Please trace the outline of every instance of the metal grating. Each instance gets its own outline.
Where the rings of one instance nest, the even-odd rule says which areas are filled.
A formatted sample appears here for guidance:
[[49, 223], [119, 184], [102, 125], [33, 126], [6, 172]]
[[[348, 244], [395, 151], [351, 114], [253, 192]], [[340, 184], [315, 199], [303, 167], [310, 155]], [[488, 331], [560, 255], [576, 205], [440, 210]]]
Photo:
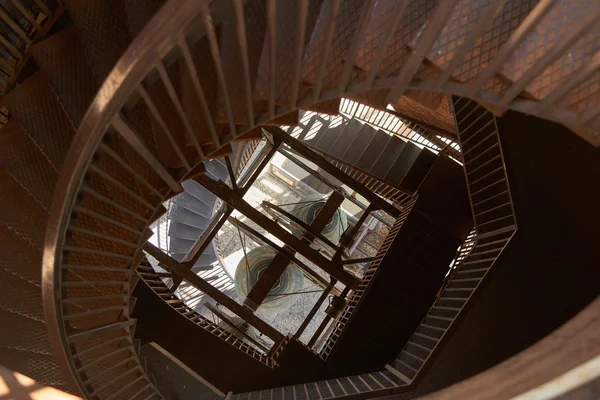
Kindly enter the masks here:
[[32, 54], [40, 69], [49, 82], [74, 126], [78, 127], [97, 91], [97, 84], [85, 55], [83, 46], [75, 28], [67, 28], [32, 47]]
[[109, 74], [115, 64], [131, 41], [127, 20], [121, 0], [67, 0], [67, 5], [85, 49], [85, 53], [90, 61], [97, 83], [101, 84]]
[[60, 170], [75, 133], [75, 129], [48, 83], [41, 73], [37, 73], [2, 98], [12, 115], [29, 134], [39, 147], [52, 163], [55, 170]]

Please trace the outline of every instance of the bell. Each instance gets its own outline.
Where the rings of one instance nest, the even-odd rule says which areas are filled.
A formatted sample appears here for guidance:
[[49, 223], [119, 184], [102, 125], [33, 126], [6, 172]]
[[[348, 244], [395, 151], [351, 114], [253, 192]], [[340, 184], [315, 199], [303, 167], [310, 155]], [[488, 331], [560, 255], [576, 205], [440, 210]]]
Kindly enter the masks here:
[[[319, 195], [308, 196], [302, 203], [295, 205], [290, 213], [308, 225], [310, 225], [316, 217], [318, 213], [323, 207], [327, 201], [327, 197]], [[321, 234], [333, 243], [338, 243], [341, 236], [348, 226], [348, 223], [346, 213], [339, 208], [333, 215], [328, 223], [321, 232]], [[294, 234], [299, 237], [302, 233], [297, 230], [293, 230]]]
[[[237, 295], [242, 302], [246, 299], [247, 295], [271, 263], [277, 252], [268, 246], [260, 246], [248, 252], [245, 257], [241, 259], [237, 266], [234, 277], [234, 284]], [[268, 312], [277, 311], [284, 311], [293, 305], [298, 298], [291, 293], [296, 293], [302, 289], [304, 284], [304, 279], [302, 271], [296, 266], [290, 263], [286, 268], [265, 299], [260, 306], [260, 310]]]

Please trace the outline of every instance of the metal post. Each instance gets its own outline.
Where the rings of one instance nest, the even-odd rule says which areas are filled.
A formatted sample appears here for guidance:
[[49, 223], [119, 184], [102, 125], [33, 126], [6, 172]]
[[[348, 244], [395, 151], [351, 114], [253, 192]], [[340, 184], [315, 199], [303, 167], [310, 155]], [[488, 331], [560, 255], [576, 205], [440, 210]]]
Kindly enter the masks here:
[[298, 340], [306, 328], [313, 318], [316, 313], [328, 296], [333, 288], [337, 281], [332, 277], [329, 285], [323, 292], [303, 322], [294, 335], [294, 336]]
[[[235, 218], [230, 217], [228, 221], [239, 227], [259, 240], [265, 243], [270, 247], [285, 257], [291, 262], [297, 265], [305, 272], [305, 276], [318, 285], [324, 288], [328, 287], [328, 282], [318, 274], [302, 262], [295, 257], [293, 250], [290, 251], [289, 248], [282, 248], [278, 246], [272, 241], [249, 226]], [[332, 291], [340, 293], [335, 287]]]

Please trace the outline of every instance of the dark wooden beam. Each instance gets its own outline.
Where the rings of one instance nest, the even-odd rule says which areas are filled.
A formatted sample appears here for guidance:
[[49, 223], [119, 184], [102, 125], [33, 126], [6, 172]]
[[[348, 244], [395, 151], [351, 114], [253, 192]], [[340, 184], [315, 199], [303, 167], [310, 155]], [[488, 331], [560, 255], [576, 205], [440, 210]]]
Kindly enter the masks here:
[[316, 250], [310, 247], [308, 243], [296, 237], [283, 228], [276, 222], [272, 220], [257, 210], [243, 199], [241, 194], [228, 188], [224, 183], [215, 181], [205, 175], [197, 178], [197, 182], [201, 184], [208, 190], [224, 201], [280, 240], [288, 245], [304, 257], [329, 274], [335, 277], [341, 282], [348, 286], [353, 287], [358, 283], [357, 278], [350, 273], [344, 270], [340, 263], [329, 260], [322, 255]]
[[316, 313], [330, 293], [334, 286], [337, 282], [333, 277], [329, 286], [323, 291], [321, 295], [317, 301], [313, 306], [311, 310], [303, 322], [294, 335], [294, 337], [298, 340]]
[[283, 340], [284, 335], [255, 315], [248, 309], [238, 303], [203, 279], [152, 244], [147, 242], [143, 247], [144, 250], [158, 260], [163, 266], [174, 274], [180, 275], [186, 281], [247, 322], [259, 331], [276, 342]]
[[333, 165], [325, 158], [318, 154], [296, 139], [292, 137], [279, 128], [275, 127], [265, 127], [266, 130], [291, 148], [298, 154], [312, 162], [345, 185], [362, 195], [368, 201], [389, 214], [394, 217], [398, 217], [401, 211], [393, 206], [363, 185], [349, 176]]
[[[363, 212], [363, 213], [355, 225], [345, 232], [342, 236], [340, 240], [340, 247], [348, 247], [353, 237], [360, 229], [372, 211], [374, 211], [374, 207], [370, 204]], [[340, 255], [341, 257], [341, 252]]]
[[290, 262], [282, 253], [277, 252], [274, 257], [258, 280], [251, 289], [244, 301], [244, 305], [253, 311], [257, 310], [266, 298], [272, 288], [279, 279], [287, 267], [289, 266]]
[[[264, 271], [259, 280], [253, 285], [244, 302], [245, 305], [253, 310], [258, 309], [281, 276], [289, 264], [289, 260], [278, 252]], [[323, 206], [319, 211], [309, 226], [317, 232], [321, 232], [337, 211], [344, 199], [341, 193], [334, 191]], [[309, 243], [315, 239], [309, 234], [303, 237]], [[285, 247], [292, 252], [293, 250], [286, 245]]]

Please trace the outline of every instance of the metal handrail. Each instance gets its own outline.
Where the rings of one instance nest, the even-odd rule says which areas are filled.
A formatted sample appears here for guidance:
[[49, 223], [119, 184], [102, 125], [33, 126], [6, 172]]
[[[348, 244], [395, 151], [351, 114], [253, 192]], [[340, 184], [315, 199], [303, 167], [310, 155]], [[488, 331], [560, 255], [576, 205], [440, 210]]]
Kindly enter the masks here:
[[[70, 351], [64, 323], [61, 301], [61, 267], [65, 235], [70, 222], [74, 204], [84, 177], [113, 117], [118, 114], [123, 105], [144, 77], [148, 75], [163, 55], [161, 51], [172, 47], [176, 38], [198, 17], [203, 8], [208, 5], [208, 1], [189, 2], [182, 0], [174, 0], [166, 4], [153, 18], [123, 55], [99, 91], [83, 120], [66, 159], [57, 186], [63, 190], [56, 190], [48, 220], [48, 226], [44, 249], [42, 274], [43, 280], [42, 288], [45, 318], [55, 355], [69, 386], [88, 397], [92, 394], [85, 386], [82, 378], [78, 373]], [[126, 317], [123, 326], [128, 326], [129, 317]], [[132, 271], [135, 263], [131, 262], [129, 267]], [[167, 193], [159, 204], [168, 198]], [[139, 360], [136, 356], [134, 361], [141, 365]], [[125, 304], [129, 308], [129, 298]], [[143, 241], [141, 236], [138, 245]]]
[[[437, 23], [427, 24], [417, 39], [418, 51], [411, 51], [398, 76], [378, 75], [378, 65], [372, 68], [370, 74], [372, 79], [348, 82], [334, 88], [323, 88], [327, 62], [322, 60], [316, 70], [316, 90], [298, 93], [302, 78], [301, 73], [295, 73], [292, 88], [294, 101], [282, 106], [277, 96], [277, 80], [275, 74], [268, 76], [270, 84], [267, 97], [268, 111], [253, 118], [245, 125], [236, 124], [226, 90], [226, 83], [214, 28], [224, 17], [227, 0], [207, 1], [169, 0], [140, 33], [107, 78], [85, 116], [63, 166], [50, 212], [43, 259], [43, 291], [45, 318], [57, 360], [72, 388], [88, 396], [93, 392], [86, 388], [74, 362], [67, 335], [62, 304], [63, 288], [63, 253], [71, 250], [64, 245], [69, 224], [78, 218], [73, 213], [84, 177], [89, 173], [91, 161], [97, 154], [98, 147], [107, 134], [117, 132], [147, 163], [161, 179], [167, 188], [161, 192], [162, 198], [146, 206], [149, 214], [173, 194], [181, 190], [177, 179], [149, 153], [140, 139], [129, 127], [121, 114], [122, 107], [139, 88], [143, 80], [155, 70], [159, 71], [160, 79], [168, 79], [165, 69], [166, 58], [178, 46], [186, 62], [191, 62], [187, 39], [207, 38], [220, 86], [223, 92], [228, 125], [232, 130], [222, 137], [217, 137], [213, 126], [210, 133], [215, 136], [215, 145], [204, 147], [191, 138], [198, 155], [193, 164], [203, 161], [221, 146], [242, 135], [259, 124], [267, 122], [297, 109], [352, 93], [382, 90], [386, 99], [382, 104], [404, 90], [434, 89], [459, 94], [469, 93], [472, 97], [491, 104], [527, 112], [564, 123], [582, 124], [590, 128], [596, 127], [597, 103], [580, 112], [563, 109], [551, 102], [540, 107], [540, 101], [518, 98], [518, 92], [513, 97], [499, 93], [483, 88], [483, 81], [476, 86], [451, 80], [441, 83], [432, 78], [422, 79], [416, 76], [417, 69], [437, 35]], [[435, 11], [436, 21], [442, 22], [451, 15], [456, 1], [439, 2]], [[129, 264], [123, 269], [127, 277], [122, 282], [125, 288], [130, 281], [131, 273], [136, 264], [136, 254], [134, 250], [127, 256]], [[118, 329], [129, 329], [134, 322], [126, 315], [113, 324]], [[556, 50], [536, 64], [536, 69], [560, 57], [560, 51]], [[139, 233], [134, 242], [138, 249], [144, 240], [147, 225], [138, 227]], [[296, 54], [297, 72], [302, 67], [304, 48], [299, 45]], [[325, 38], [323, 54], [327, 56], [334, 30], [330, 29]], [[531, 74], [524, 74], [517, 88], [535, 79]], [[270, 12], [268, 16], [271, 35], [275, 26], [275, 12]], [[238, 13], [241, 4], [242, 16], [235, 21], [244, 21], [243, 1], [236, 1]], [[270, 65], [276, 66], [276, 52], [271, 49]], [[596, 17], [600, 10], [598, 6], [586, 19]], [[583, 36], [586, 30], [575, 30], [571, 35]], [[344, 64], [351, 67], [356, 59], [348, 58]], [[78, 211], [93, 216], [90, 212], [78, 207]], [[385, 48], [381, 46], [382, 50], [379, 58], [383, 59]], [[95, 332], [86, 332], [82, 337], [87, 337]], [[331, 14], [331, 21], [335, 21], [337, 15]], [[501, 64], [489, 62], [499, 69]], [[275, 45], [275, 38], [271, 38], [271, 46]], [[340, 11], [332, 6], [332, 13]], [[239, 52], [247, 50], [243, 44]], [[576, 38], [568, 37], [565, 43]], [[591, 139], [600, 140], [596, 134]], [[197, 21], [201, 27], [193, 26]], [[248, 68], [243, 62], [241, 68]], [[139, 365], [139, 359], [133, 359]], [[250, 82], [245, 82], [250, 89]]]

